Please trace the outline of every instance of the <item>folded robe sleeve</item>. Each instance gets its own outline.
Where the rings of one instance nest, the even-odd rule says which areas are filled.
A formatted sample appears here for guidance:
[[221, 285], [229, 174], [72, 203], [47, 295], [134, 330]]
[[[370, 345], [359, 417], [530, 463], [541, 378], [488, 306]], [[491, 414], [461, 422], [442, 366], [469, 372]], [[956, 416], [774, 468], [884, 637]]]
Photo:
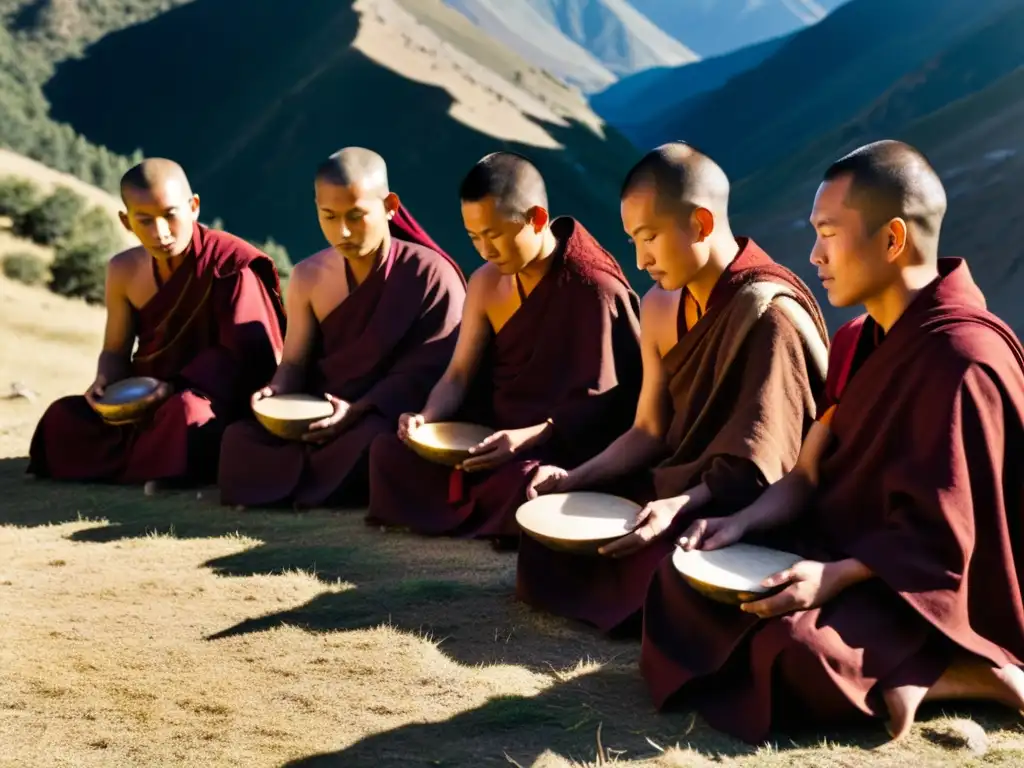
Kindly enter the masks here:
[[411, 336], [403, 341], [404, 350], [396, 356], [389, 369], [351, 406], [358, 412], [375, 411], [390, 420], [396, 420], [402, 413], [422, 408], [430, 391], [447, 366], [453, 351], [462, 312], [464, 292], [459, 275], [452, 270], [440, 269], [421, 275], [425, 282], [420, 303], [406, 302], [401, 310], [411, 315], [401, 326], [413, 329]]
[[[715, 446], [699, 476], [709, 490], [713, 500], [725, 508], [738, 509], [753, 503], [766, 487], [791, 468], [768, 463], [763, 457], [797, 456], [814, 403], [805, 401], [809, 387], [803, 340], [788, 316], [773, 306], [754, 325], [735, 363], [743, 366], [737, 390], [731, 398], [735, 405], [725, 425], [714, 442]], [[778, 418], [779, 412], [792, 414], [793, 418]]]
[[1018, 409], [1006, 406], [1012, 398], [982, 366], [974, 364], [966, 370], [952, 398], [950, 413], [941, 414], [924, 408], [913, 425], [916, 450], [886, 476], [884, 524], [840, 544], [931, 623], [975, 653], [998, 665], [1007, 663], [1006, 649], [1022, 650], [1016, 628], [1024, 625], [1020, 584], [1022, 495], [1020, 480], [1006, 475], [1020, 470], [1012, 458], [1021, 454], [1023, 429]]
[[265, 384], [273, 374], [282, 341], [275, 307], [262, 281], [252, 269], [245, 268], [229, 276], [217, 279], [210, 300], [217, 303], [217, 341], [196, 355], [172, 381], [178, 389], [191, 389], [206, 396], [214, 403], [230, 403], [249, 394]]
[[623, 398], [639, 391], [641, 370], [636, 322], [638, 307], [629, 305], [635, 300], [624, 291], [617, 294], [610, 293], [586, 304], [586, 313], [578, 318], [579, 324], [595, 329], [566, 353], [565, 367], [552, 375], [576, 377], [571, 387], [566, 389], [566, 395], [551, 411], [553, 438], [568, 450], [570, 456], [574, 453], [573, 447], [578, 441], [600, 433], [594, 428], [618, 409], [635, 409], [636, 402], [624, 403]]

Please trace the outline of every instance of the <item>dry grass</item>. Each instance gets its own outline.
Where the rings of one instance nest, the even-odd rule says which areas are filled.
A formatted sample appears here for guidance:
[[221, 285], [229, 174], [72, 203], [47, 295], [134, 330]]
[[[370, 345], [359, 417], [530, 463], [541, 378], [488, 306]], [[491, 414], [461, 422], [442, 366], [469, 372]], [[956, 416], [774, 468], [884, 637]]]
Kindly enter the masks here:
[[[213, 489], [145, 498], [138, 489], [48, 484], [23, 479], [27, 441], [46, 398], [83, 387], [91, 372], [102, 313], [70, 302], [34, 310], [53, 297], [4, 282], [0, 315], [0, 386], [13, 374], [46, 394], [37, 404], [0, 401], [0, 488], [0, 766], [379, 766], [501, 766], [640, 765], [678, 768], [716, 765], [920, 768], [943, 765], [1019, 765], [1024, 763], [1024, 739], [1012, 716], [989, 710], [970, 710], [989, 735], [986, 753], [955, 737], [956, 723], [933, 711], [904, 745], [877, 747], [882, 729], [868, 727], [796, 743], [787, 740], [755, 750], [715, 733], [689, 714], [653, 714], [636, 671], [636, 643], [608, 640], [576, 625], [532, 613], [511, 599], [514, 559], [477, 543], [423, 539], [366, 528], [359, 513], [239, 513], [217, 506]], [[90, 344], [74, 334], [92, 328]]]

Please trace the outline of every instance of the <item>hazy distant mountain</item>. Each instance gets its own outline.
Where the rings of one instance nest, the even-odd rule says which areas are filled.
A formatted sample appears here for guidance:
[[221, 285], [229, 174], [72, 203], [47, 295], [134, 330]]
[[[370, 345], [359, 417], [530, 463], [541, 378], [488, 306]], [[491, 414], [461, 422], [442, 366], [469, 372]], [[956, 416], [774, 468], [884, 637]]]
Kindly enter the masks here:
[[658, 66], [674, 66], [693, 61], [698, 58], [689, 48], [661, 30], [625, 0], [445, 0], [446, 4], [457, 10], [488, 34], [504, 43], [529, 61], [587, 92], [601, 90], [621, 76]]
[[[526, 1], [571, 39], [587, 49], [616, 75], [621, 76], [660, 66], [676, 66], [694, 61], [699, 58], [692, 50], [661, 29], [639, 11], [627, 0], [528, 0]], [[513, 5], [517, 0], [498, 0]]]
[[[751, 44], [782, 36], [820, 21], [830, 12], [848, 0], [631, 0], [633, 6], [666, 33], [680, 40], [702, 57], [717, 56]], [[896, 5], [903, 0], [892, 0]]]
[[590, 97], [591, 105], [599, 115], [621, 131], [638, 146], [645, 147], [662, 136], [661, 126], [670, 123], [672, 114], [690, 98], [712, 91], [724, 85], [731, 78], [757, 66], [773, 55], [792, 38], [792, 34], [745, 47], [733, 52], [677, 67], [652, 68], [624, 78]]

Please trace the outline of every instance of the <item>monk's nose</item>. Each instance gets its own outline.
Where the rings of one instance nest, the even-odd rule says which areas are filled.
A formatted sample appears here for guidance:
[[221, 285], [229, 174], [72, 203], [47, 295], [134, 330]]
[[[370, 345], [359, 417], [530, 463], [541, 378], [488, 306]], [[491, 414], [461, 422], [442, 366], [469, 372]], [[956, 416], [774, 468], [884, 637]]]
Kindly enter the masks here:
[[164, 219], [160, 218], [156, 220], [156, 227], [158, 236], [162, 240], [169, 238], [171, 233], [169, 223]]

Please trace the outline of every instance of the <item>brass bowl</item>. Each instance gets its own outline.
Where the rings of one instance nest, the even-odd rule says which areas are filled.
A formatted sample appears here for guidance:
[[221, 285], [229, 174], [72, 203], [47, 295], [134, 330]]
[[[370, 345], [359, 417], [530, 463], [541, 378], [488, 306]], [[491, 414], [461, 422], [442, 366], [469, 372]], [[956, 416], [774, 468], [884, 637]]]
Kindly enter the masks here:
[[409, 434], [407, 441], [410, 448], [422, 458], [433, 463], [454, 467], [460, 464], [471, 456], [469, 449], [477, 445], [495, 431], [485, 426], [460, 422], [436, 422], [418, 427]]
[[284, 394], [260, 399], [253, 406], [253, 411], [257, 420], [269, 433], [286, 440], [300, 440], [309, 430], [309, 426], [315, 422], [328, 417], [334, 412], [332, 404], [323, 397], [318, 397], [306, 394]]
[[774, 595], [786, 588], [785, 584], [770, 588], [759, 586], [764, 579], [788, 568], [804, 558], [792, 553], [749, 544], [737, 543], [720, 549], [712, 550], [687, 550], [677, 547], [673, 555], [672, 562], [677, 573], [696, 591], [714, 601], [730, 605], [738, 605]]
[[520, 506], [516, 514], [517, 522], [523, 532], [552, 550], [581, 555], [597, 555], [600, 548], [630, 533], [636, 527], [636, 517], [643, 507], [631, 500], [605, 493], [582, 491], [539, 496]]
[[143, 419], [156, 404], [152, 397], [161, 382], [151, 377], [129, 377], [116, 382], [106, 387], [103, 396], [94, 401], [93, 408], [105, 422], [114, 425], [121, 425], [134, 423]]

